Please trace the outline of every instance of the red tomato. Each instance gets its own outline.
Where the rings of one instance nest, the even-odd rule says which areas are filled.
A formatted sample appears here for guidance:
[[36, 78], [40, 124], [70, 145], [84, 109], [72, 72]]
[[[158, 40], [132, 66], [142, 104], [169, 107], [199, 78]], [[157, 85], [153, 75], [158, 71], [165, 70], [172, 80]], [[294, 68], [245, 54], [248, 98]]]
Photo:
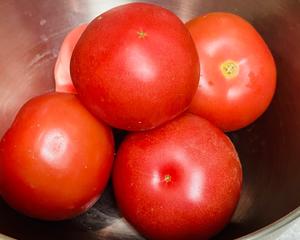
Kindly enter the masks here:
[[146, 237], [152, 239], [207, 239], [221, 230], [230, 219], [237, 204], [241, 190], [242, 176], [240, 161], [232, 143], [226, 135], [206, 120], [191, 114], [186, 114], [160, 127], [150, 131], [134, 133], [128, 136], [122, 144], [117, 154], [113, 172], [113, 181], [116, 199], [119, 207], [125, 218], [141, 233]]
[[254, 28], [247, 22], [238, 16], [227, 13], [211, 13], [204, 16], [199, 17], [191, 21], [186, 24], [191, 33], [196, 45], [200, 60], [201, 69], [199, 86], [190, 108], [191, 112], [199, 115], [209, 120], [221, 128], [226, 131], [236, 130], [244, 127], [256, 120], [266, 109], [270, 103], [275, 91], [276, 79], [276, 67], [272, 56], [265, 42]]
[[111, 130], [105, 125], [99, 122], [88, 112], [73, 94], [53, 93], [34, 98], [25, 104], [19, 112], [11, 127], [4, 136], [0, 144], [0, 188], [2, 196], [10, 206], [31, 217], [48, 220], [59, 220], [73, 217], [85, 211], [96, 202], [107, 183], [112, 165], [113, 155], [113, 139]]
[[199, 79], [199, 64], [196, 49], [190, 34], [178, 17], [169, 11], [158, 6], [142, 3], [132, 3], [115, 8], [101, 15], [91, 22], [75, 47], [71, 60], [71, 76], [80, 98], [90, 111], [98, 117], [114, 127], [129, 130], [141, 130], [153, 128], [175, 117], [187, 109], [197, 88]]
[[54, 71], [55, 83], [55, 88], [57, 92], [77, 93], [76, 92], [76, 90], [73, 85], [70, 74], [70, 64], [71, 56], [75, 46], [84, 30], [86, 29], [87, 25], [88, 24], [84, 24], [80, 25], [74, 29], [68, 34], [64, 40], [62, 45], [56, 62]]

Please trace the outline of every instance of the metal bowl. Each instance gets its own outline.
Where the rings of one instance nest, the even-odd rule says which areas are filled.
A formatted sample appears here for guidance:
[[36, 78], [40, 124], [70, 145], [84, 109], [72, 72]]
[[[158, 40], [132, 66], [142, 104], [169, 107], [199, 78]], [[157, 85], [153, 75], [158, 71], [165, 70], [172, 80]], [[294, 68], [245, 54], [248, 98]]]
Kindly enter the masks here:
[[[300, 108], [299, 92], [300, 88], [300, 2], [296, 0], [246, 0], [242, 1], [232, 0], [180, 0], [156, 1], [149, 1], [170, 9], [184, 21], [188, 20], [200, 14], [212, 11], [228, 11], [242, 16], [252, 23], [261, 34], [272, 50], [278, 69], [278, 85], [275, 97], [269, 109], [260, 119], [250, 126], [240, 131], [229, 134], [238, 150], [244, 168], [244, 184], [240, 201], [231, 223], [214, 239], [231, 239], [241, 237], [245, 239], [262, 239], [266, 236], [271, 236], [274, 232], [300, 216], [300, 193], [299, 189], [300, 177]], [[80, 23], [89, 21], [102, 12], [114, 6], [126, 3], [131, 1], [67, 0], [17, 0], [1, 0], [0, 9], [0, 137], [7, 129], [20, 106], [31, 97], [54, 90], [53, 69], [60, 45], [67, 32]], [[0, 233], [19, 239], [140, 239], [141, 237], [126, 223], [117, 210], [110, 183], [100, 201], [87, 213], [72, 220], [60, 222], [43, 222], [28, 218], [17, 213], [0, 200]]]

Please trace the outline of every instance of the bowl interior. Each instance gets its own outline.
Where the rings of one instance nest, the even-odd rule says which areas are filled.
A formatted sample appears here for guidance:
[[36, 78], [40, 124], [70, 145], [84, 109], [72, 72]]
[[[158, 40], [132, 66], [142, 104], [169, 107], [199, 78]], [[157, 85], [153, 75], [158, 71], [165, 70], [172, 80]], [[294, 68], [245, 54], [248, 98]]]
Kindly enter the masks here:
[[[297, 45], [300, 41], [300, 2], [296, 0], [247, 0], [241, 1], [231, 0], [217, 1], [193, 0], [185, 1], [181, 0], [157, 1], [149, 1], [163, 6], [174, 11], [184, 22], [200, 14], [212, 11], [223, 11], [232, 12], [245, 18], [252, 23], [263, 37], [271, 49], [276, 61], [278, 72], [278, 84], [276, 94], [270, 107], [265, 114], [249, 127], [229, 134], [236, 146], [243, 166], [244, 178], [243, 190], [239, 204], [230, 224], [215, 239], [231, 239], [245, 235], [274, 222], [298, 207], [300, 203], [300, 193], [299, 189], [300, 175], [299, 147], [300, 139], [300, 102], [298, 98], [300, 87], [300, 49]], [[20, 106], [31, 97], [53, 90], [54, 86], [53, 71], [55, 61], [62, 41], [67, 32], [80, 23], [90, 21], [100, 13], [113, 7], [131, 1], [63, 0], [33, 0], [29, 1], [23, 0], [14, 1], [2, 0], [0, 4], [0, 117], [0, 137], [6, 131]], [[84, 215], [72, 220], [54, 223], [38, 221], [28, 218], [17, 213], [0, 200], [0, 233], [20, 239], [134, 239], [141, 238], [124, 220], [117, 210], [110, 183], [99, 202]], [[120, 140], [123, 136], [123, 132], [117, 132]]]

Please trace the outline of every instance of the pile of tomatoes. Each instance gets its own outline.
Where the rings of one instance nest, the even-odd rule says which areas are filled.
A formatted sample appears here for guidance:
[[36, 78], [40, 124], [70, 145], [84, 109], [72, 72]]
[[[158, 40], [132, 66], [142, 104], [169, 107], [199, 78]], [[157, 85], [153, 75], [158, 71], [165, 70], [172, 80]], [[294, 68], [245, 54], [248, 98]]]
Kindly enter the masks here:
[[[131, 3], [114, 8], [100, 15], [88, 24], [84, 24], [75, 29], [66, 37], [55, 67], [56, 92], [36, 97], [30, 100], [21, 108], [12, 125], [0, 142], [0, 195], [9, 205], [22, 213], [35, 218], [47, 220], [60, 220], [74, 217], [86, 211], [100, 198], [110, 176], [112, 176], [115, 196], [122, 215], [144, 236], [151, 239], [207, 239], [215, 235], [229, 222], [238, 202], [242, 184], [242, 168], [235, 148], [224, 132], [240, 129], [255, 121], [267, 108], [273, 96], [276, 83], [276, 71], [273, 58], [265, 42], [250, 24], [238, 16], [227, 13], [211, 13], [196, 18], [185, 24], [173, 13], [159, 6], [143, 3]], [[129, 132], [115, 153], [112, 128], [122, 129]]]

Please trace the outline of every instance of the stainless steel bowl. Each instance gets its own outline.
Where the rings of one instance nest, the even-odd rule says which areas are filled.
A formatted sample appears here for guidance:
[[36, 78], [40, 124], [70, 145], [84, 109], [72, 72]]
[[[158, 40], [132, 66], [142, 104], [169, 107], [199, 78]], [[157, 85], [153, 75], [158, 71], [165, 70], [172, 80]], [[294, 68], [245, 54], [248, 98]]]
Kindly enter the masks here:
[[[261, 239], [265, 236], [271, 236], [274, 232], [300, 216], [300, 193], [299, 189], [300, 179], [300, 102], [299, 98], [300, 82], [300, 2], [296, 0], [246, 0], [242, 1], [234, 0], [178, 0], [158, 1], [149, 1], [163, 6], [173, 11], [185, 21], [200, 14], [212, 11], [226, 11], [238, 14], [250, 21], [262, 35], [272, 50], [278, 69], [278, 88], [270, 108], [259, 120], [247, 128], [229, 135], [236, 145], [244, 168], [244, 185], [239, 205], [231, 222], [219, 235], [215, 239], [231, 239], [239, 237], [243, 239]], [[67, 32], [80, 23], [89, 21], [100, 13], [113, 7], [131, 1], [67, 0], [17, 0], [1, 0], [0, 5], [0, 137], [7, 129], [20, 106], [28, 99], [36, 95], [54, 90], [53, 69], [60, 45]], [[0, 233], [20, 239], [135, 239], [142, 238], [121, 218], [114, 201], [110, 184], [101, 199], [88, 213], [73, 220], [55, 223], [37, 221], [18, 214], [0, 199]]]

